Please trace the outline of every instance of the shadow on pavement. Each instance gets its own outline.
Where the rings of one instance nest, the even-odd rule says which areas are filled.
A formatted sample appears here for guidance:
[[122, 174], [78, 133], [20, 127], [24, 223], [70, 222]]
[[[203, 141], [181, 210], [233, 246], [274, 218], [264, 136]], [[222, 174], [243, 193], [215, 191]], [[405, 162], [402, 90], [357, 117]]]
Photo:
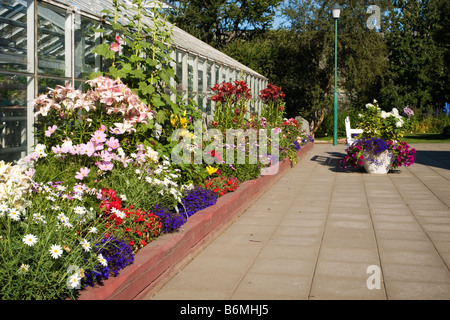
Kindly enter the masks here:
[[446, 151], [424, 150], [417, 150], [415, 159], [415, 163], [419, 163], [425, 165], [450, 170], [450, 151]]
[[[429, 166], [443, 169], [450, 170], [450, 151], [422, 150], [417, 150], [415, 159], [415, 163], [417, 163]], [[344, 157], [345, 154], [340, 152], [326, 152], [326, 155], [316, 155], [311, 158], [311, 160], [319, 163], [330, 168], [328, 169], [334, 172], [365, 172], [364, 169], [354, 169], [350, 168], [345, 171], [340, 165], [340, 159]], [[399, 172], [399, 170], [391, 170], [391, 173]]]
[[358, 169], [352, 169], [350, 168], [346, 170], [344, 169], [340, 166], [340, 162], [341, 158], [343, 158], [345, 154], [340, 152], [326, 152], [327, 156], [321, 155], [316, 155], [312, 157], [311, 156], [311, 160], [319, 163], [325, 166], [329, 167], [329, 170], [335, 172], [361, 172], [364, 170]]

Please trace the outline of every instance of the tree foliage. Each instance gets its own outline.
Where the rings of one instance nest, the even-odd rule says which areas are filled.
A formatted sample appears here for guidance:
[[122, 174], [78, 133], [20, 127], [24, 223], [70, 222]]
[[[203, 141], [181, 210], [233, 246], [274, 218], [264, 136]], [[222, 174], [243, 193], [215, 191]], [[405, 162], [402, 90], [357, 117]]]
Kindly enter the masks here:
[[[339, 111], [352, 110], [376, 99], [384, 110], [390, 110], [395, 107], [401, 110], [406, 106], [425, 113], [442, 108], [450, 99], [450, 0], [347, 0], [339, 2], [343, 8], [338, 23], [338, 47], [337, 54]], [[187, 2], [177, 1], [174, 19], [181, 27], [269, 78], [269, 82], [281, 87], [286, 94], [286, 111], [289, 116], [301, 115], [311, 121], [314, 132], [322, 121], [324, 114], [331, 112], [333, 106], [332, 97], [334, 90], [334, 22], [330, 8], [336, 0], [291, 0], [283, 2], [282, 12], [290, 27], [274, 30], [270, 28], [273, 11], [282, 1], [260, 1], [254, 2], [217, 0], [208, 2], [198, 1]], [[253, 20], [255, 12], [260, 14], [262, 20]]]
[[169, 1], [174, 6], [170, 13], [172, 17], [171, 21], [177, 24], [181, 28], [207, 43], [219, 48], [228, 43], [232, 42], [237, 39], [243, 39], [250, 40], [270, 29], [272, 25], [275, 11], [281, 0], [234, 1], [220, 0], [203, 1], [199, 0], [189, 1]]
[[390, 98], [390, 103], [397, 107], [408, 105], [417, 111], [428, 112], [437, 107], [442, 107], [448, 96], [448, 76], [445, 72], [447, 68], [445, 62], [446, 50], [448, 60], [448, 46], [449, 42], [448, 33], [449, 28], [448, 17], [442, 15], [443, 9], [449, 13], [449, 2], [445, 0], [419, 0], [415, 1], [395, 0], [394, 5], [398, 8], [392, 18], [392, 25], [386, 34], [386, 41], [389, 51], [390, 72], [393, 76], [392, 83], [385, 91]]

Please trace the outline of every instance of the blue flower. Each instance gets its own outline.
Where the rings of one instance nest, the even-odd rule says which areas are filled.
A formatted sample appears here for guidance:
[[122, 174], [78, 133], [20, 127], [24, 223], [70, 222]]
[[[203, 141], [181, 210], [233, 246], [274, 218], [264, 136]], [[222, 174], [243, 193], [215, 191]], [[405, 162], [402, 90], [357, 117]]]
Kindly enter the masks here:
[[108, 279], [110, 275], [117, 276], [120, 270], [133, 263], [134, 261], [134, 257], [131, 246], [126, 243], [122, 240], [116, 239], [111, 236], [107, 238], [104, 238], [101, 242], [96, 244], [93, 250], [95, 253], [100, 254], [107, 260], [107, 266], [98, 265], [92, 270], [86, 270], [83, 280], [85, 286], [93, 286], [97, 283], [102, 284], [104, 280]]

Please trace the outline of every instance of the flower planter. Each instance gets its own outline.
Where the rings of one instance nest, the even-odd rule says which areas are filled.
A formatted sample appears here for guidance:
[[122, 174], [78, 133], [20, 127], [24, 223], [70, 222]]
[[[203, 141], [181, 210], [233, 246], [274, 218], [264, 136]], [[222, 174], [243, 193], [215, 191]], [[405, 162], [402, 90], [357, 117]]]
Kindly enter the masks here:
[[372, 153], [366, 152], [363, 153], [364, 158], [363, 161], [363, 166], [367, 173], [374, 174], [387, 174], [392, 167], [393, 160], [394, 160], [392, 151], [386, 150], [376, 155]]
[[[206, 246], [232, 223], [240, 215], [256, 201], [264, 192], [284, 175], [291, 168], [291, 163], [287, 158], [279, 162], [278, 171], [273, 175], [265, 175], [253, 180], [242, 183], [234, 192], [228, 193], [218, 199], [217, 203], [194, 214], [188, 220], [177, 232], [163, 235], [139, 250], [135, 256], [134, 263], [122, 270], [118, 276], [105, 280], [103, 286], [89, 287], [81, 292], [79, 300], [124, 300], [141, 299], [156, 292], [180, 270], [186, 265]], [[296, 152], [299, 160], [313, 148], [314, 142], [309, 142]]]

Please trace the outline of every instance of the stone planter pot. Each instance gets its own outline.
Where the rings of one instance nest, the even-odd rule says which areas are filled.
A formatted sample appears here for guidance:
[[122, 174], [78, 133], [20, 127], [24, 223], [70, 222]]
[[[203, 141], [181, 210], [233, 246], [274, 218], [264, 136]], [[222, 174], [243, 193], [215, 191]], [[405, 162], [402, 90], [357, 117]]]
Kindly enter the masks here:
[[387, 150], [376, 155], [372, 153], [366, 152], [363, 153], [364, 158], [363, 161], [363, 165], [367, 173], [374, 174], [384, 174], [388, 173], [392, 166], [394, 158], [391, 150]]

